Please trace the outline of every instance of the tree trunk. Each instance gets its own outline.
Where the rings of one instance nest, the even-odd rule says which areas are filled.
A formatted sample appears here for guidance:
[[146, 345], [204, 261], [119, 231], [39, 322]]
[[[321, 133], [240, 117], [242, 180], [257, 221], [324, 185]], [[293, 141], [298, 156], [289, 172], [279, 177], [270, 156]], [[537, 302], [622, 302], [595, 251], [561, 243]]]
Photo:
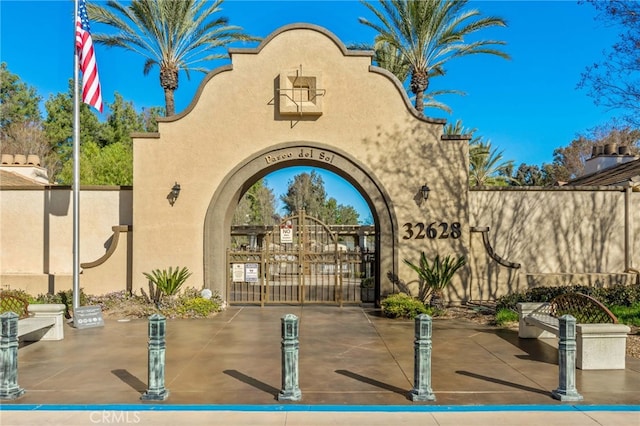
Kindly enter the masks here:
[[446, 309], [444, 295], [442, 291], [434, 291], [431, 296], [429, 306], [439, 311], [444, 311]]
[[418, 90], [415, 94], [415, 107], [418, 112], [422, 113], [424, 109], [424, 100], [423, 92]]
[[165, 105], [166, 107], [165, 116], [170, 116], [175, 114], [174, 92], [174, 91], [175, 90], [166, 88], [164, 89], [165, 99]]
[[424, 109], [424, 93], [428, 87], [429, 81], [427, 71], [414, 69], [411, 74], [411, 78], [409, 87], [412, 92], [415, 96], [415, 107], [418, 112], [422, 113]]
[[166, 111], [165, 115], [170, 116], [175, 114], [174, 91], [178, 88], [179, 82], [178, 68], [169, 64], [161, 66], [159, 78], [161, 87], [164, 89]]

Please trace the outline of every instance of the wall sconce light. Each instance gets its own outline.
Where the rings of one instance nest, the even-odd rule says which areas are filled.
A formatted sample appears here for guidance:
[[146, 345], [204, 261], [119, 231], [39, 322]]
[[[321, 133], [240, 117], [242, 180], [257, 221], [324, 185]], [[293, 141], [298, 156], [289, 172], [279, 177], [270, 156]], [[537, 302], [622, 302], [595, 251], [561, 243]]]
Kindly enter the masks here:
[[170, 192], [167, 196], [167, 200], [168, 200], [170, 205], [173, 206], [179, 195], [181, 190], [180, 184], [176, 182], [173, 186]]
[[421, 187], [420, 191], [422, 195], [423, 200], [425, 201], [428, 199], [429, 195], [430, 189], [427, 184], [425, 184]]

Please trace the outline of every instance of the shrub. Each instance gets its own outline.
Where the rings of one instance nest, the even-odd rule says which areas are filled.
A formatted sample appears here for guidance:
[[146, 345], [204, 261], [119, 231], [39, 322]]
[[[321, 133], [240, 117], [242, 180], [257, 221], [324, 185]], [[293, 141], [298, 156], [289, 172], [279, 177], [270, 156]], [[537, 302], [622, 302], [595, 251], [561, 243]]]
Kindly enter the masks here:
[[636, 285], [616, 285], [609, 288], [598, 288], [593, 296], [598, 299], [604, 304], [608, 306], [623, 306], [630, 307], [636, 304], [640, 303], [640, 286]]
[[404, 293], [391, 294], [381, 302], [383, 311], [386, 316], [392, 318], [404, 318], [413, 319], [418, 315], [424, 313], [431, 313], [422, 302]]
[[175, 270], [170, 266], [168, 270], [164, 269], [164, 270], [157, 269], [149, 273], [144, 272], [143, 275], [148, 279], [151, 284], [155, 285], [155, 295], [152, 299], [157, 303], [158, 303], [162, 295], [172, 296], [177, 294], [177, 293], [185, 282], [192, 274], [186, 267], [180, 269], [176, 266]]
[[186, 288], [177, 298], [173, 299], [163, 300], [159, 307], [163, 315], [172, 318], [204, 318], [208, 317], [212, 314], [222, 310], [222, 300], [218, 293], [214, 293], [210, 299], [206, 299], [201, 296], [199, 291], [194, 288]]
[[497, 299], [496, 304], [496, 310], [507, 309], [516, 310], [517, 303], [524, 302], [548, 302], [559, 295], [568, 293], [579, 292], [591, 296], [595, 298], [608, 307], [615, 306], [630, 306], [640, 302], [640, 286], [634, 285], [616, 285], [608, 288], [600, 287], [592, 287], [580, 285], [572, 286], [550, 287], [537, 287], [530, 289], [525, 292], [518, 292], [503, 296]]
[[497, 326], [502, 326], [508, 323], [515, 322], [519, 321], [518, 313], [512, 310], [508, 309], [501, 309], [496, 312], [494, 321]]

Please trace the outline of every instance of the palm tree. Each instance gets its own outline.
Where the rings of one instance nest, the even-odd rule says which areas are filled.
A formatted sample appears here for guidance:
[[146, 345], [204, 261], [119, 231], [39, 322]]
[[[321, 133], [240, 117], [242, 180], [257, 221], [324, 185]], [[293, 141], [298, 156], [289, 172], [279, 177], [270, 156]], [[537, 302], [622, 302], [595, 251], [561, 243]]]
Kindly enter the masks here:
[[[401, 51], [385, 42], [378, 41], [373, 45], [362, 43], [352, 45], [348, 48], [359, 50], [371, 50], [375, 53], [373, 59], [378, 67], [386, 69], [396, 76], [400, 82], [405, 82], [409, 75], [410, 69], [410, 65], [405, 59]], [[423, 104], [425, 107], [441, 109], [451, 114], [451, 109], [445, 104], [436, 100], [436, 96], [440, 96], [446, 94], [455, 94], [464, 95], [464, 92], [452, 90], [438, 90], [423, 93]]]
[[189, 79], [191, 71], [209, 72], [196, 64], [222, 58], [227, 56], [213, 51], [235, 41], [257, 40], [243, 33], [240, 27], [228, 25], [228, 18], [217, 16], [223, 0], [217, 0], [210, 4], [205, 0], [133, 0], [127, 7], [116, 0], [109, 0], [105, 7], [94, 4], [88, 4], [88, 12], [91, 20], [112, 26], [117, 32], [113, 34], [93, 34], [93, 41], [111, 47], [118, 47], [138, 53], [146, 58], [143, 71], [146, 76], [155, 65], [159, 67], [160, 84], [164, 91], [167, 117], [175, 113], [174, 92], [178, 87], [180, 71], [184, 71]]
[[513, 167], [513, 161], [503, 161], [502, 151], [498, 152], [497, 148], [492, 149], [490, 142], [483, 142], [480, 138], [471, 142], [469, 148], [470, 167], [469, 174], [469, 184], [471, 187], [488, 186], [506, 186], [512, 180], [511, 175], [511, 171]]
[[463, 10], [469, 0], [381, 0], [379, 9], [373, 4], [365, 1], [361, 2], [376, 16], [380, 23], [375, 23], [363, 18], [358, 19], [361, 23], [377, 30], [376, 43], [385, 43], [399, 51], [409, 65], [410, 82], [409, 87], [415, 98], [415, 107], [421, 113], [424, 109], [424, 93], [428, 87], [430, 78], [445, 75], [445, 65], [450, 59], [467, 55], [485, 53], [509, 59], [509, 55], [494, 47], [507, 44], [503, 41], [491, 40], [484, 40], [465, 42], [465, 37], [485, 28], [496, 26], [506, 26], [505, 21], [498, 17], [479, 17], [480, 12], [474, 9]]
[[[468, 129], [464, 127], [463, 121], [459, 119], [453, 124], [449, 123], [444, 126], [443, 133], [445, 135], [468, 135], [472, 137], [477, 130], [476, 128]], [[471, 143], [472, 143], [476, 140], [474, 139]]]

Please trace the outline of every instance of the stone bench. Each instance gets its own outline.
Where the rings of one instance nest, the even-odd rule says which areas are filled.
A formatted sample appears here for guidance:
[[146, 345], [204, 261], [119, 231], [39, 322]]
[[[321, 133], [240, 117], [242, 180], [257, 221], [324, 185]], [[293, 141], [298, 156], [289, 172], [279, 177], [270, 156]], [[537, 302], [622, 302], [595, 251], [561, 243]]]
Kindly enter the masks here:
[[590, 370], [625, 369], [626, 345], [626, 338], [631, 329], [627, 326], [618, 322], [614, 315], [598, 301], [589, 296], [578, 293], [560, 296], [548, 303], [518, 303], [519, 323], [519, 338], [557, 338], [559, 333], [559, 316], [567, 314], [574, 316], [578, 322], [576, 326], [576, 365], [579, 369]]

